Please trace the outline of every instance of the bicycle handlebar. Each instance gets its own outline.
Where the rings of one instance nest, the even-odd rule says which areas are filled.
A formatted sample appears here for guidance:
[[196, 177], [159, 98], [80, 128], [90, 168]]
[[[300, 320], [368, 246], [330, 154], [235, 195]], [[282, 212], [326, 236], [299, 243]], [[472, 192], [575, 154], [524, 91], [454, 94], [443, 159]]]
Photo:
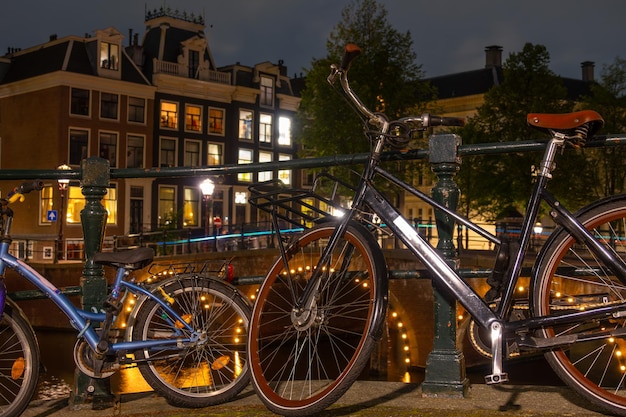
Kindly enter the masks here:
[[43, 181], [26, 181], [21, 184], [9, 192], [6, 198], [8, 203], [12, 203], [16, 201], [23, 201], [23, 195], [32, 192], [30, 191], [41, 190], [43, 187]]
[[[331, 65], [331, 73], [326, 80], [333, 86], [336, 78], [339, 77], [343, 91], [359, 112], [368, 119], [368, 123], [381, 128], [387, 124], [387, 119], [384, 115], [375, 113], [368, 109], [350, 87], [348, 81], [347, 74], [352, 62], [361, 52], [360, 48], [355, 44], [350, 43], [345, 46], [344, 53], [340, 66]], [[399, 119], [397, 122], [410, 125], [413, 124], [418, 124], [421, 129], [438, 126], [458, 127], [464, 126], [465, 122], [463, 118], [437, 116], [425, 113], [420, 116], [412, 116]]]

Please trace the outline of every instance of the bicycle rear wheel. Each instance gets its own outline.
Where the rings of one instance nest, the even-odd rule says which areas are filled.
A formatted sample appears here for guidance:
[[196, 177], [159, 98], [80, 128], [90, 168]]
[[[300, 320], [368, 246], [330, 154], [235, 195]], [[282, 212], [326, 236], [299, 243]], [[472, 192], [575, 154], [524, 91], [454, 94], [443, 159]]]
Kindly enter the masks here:
[[[175, 345], [165, 348], [147, 348], [134, 352], [142, 375], [151, 387], [174, 405], [192, 408], [204, 407], [225, 402], [237, 395], [249, 383], [249, 374], [246, 347], [247, 330], [250, 314], [250, 306], [243, 296], [232, 286], [218, 280], [194, 276], [176, 278], [161, 285], [162, 290], [170, 297], [171, 307], [196, 330], [203, 334], [197, 343], [179, 347]], [[148, 300], [139, 306], [132, 340], [176, 339], [189, 336], [181, 323], [173, 320], [157, 302]]]
[[34, 331], [19, 308], [8, 299], [0, 323], [0, 416], [5, 417], [19, 416], [27, 407], [35, 393], [38, 381], [40, 365], [39, 349]]
[[272, 412], [288, 416], [301, 416], [316, 413], [328, 407], [347, 391], [366, 365], [380, 331], [387, 302], [387, 272], [383, 255], [371, 233], [358, 224], [351, 224], [334, 249], [326, 265], [308, 318], [297, 317], [293, 310], [335, 228], [331, 223], [308, 230], [286, 250], [286, 259], [279, 258], [271, 268], [257, 295], [249, 330], [249, 352], [252, 380], [259, 397]]
[[[546, 337], [596, 333], [602, 337], [595, 340], [575, 343], [568, 347], [547, 352], [545, 357], [558, 376], [573, 389], [589, 401], [611, 412], [626, 416], [626, 337], [614, 337], [607, 333], [626, 327], [626, 317], [622, 314], [600, 320], [594, 319], [574, 324], [543, 329], [540, 335]], [[606, 306], [623, 302], [626, 298], [626, 284], [619, 281], [592, 253], [587, 246], [577, 242], [575, 238], [563, 230], [554, 234], [546, 244], [546, 248], [539, 260], [533, 291], [535, 315], [557, 314], [566, 311], [586, 310], [598, 306]], [[587, 210], [582, 210], [579, 219], [606, 249], [626, 260], [626, 196], [608, 199]]]

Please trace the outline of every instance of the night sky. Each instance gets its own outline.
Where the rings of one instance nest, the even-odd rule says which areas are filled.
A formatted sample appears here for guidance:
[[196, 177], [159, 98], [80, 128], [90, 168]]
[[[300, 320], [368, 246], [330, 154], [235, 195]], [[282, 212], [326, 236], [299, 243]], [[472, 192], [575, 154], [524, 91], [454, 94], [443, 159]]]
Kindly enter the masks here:
[[[144, 32], [144, 17], [146, 8], [150, 10], [166, 5], [172, 9], [204, 16], [210, 45], [217, 67], [238, 63], [251, 66], [266, 61], [276, 63], [282, 58], [291, 76], [310, 67], [311, 59], [325, 57], [327, 36], [341, 19], [341, 11], [352, 2], [348, 0], [230, 0], [222, 2], [207, 0], [138, 1], [134, 0], [19, 0], [3, 2], [0, 18], [0, 52], [3, 56], [9, 47], [26, 48], [46, 42], [53, 33], [60, 37], [71, 35], [82, 36], [112, 26], [128, 37], [129, 29], [142, 36]], [[591, 2], [567, 0], [441, 0], [435, 1], [405, 0], [383, 0], [390, 24], [400, 32], [410, 31], [414, 40], [413, 48], [427, 78], [484, 67], [484, 47], [490, 45], [503, 46], [503, 60], [512, 52], [519, 52], [526, 42], [545, 45], [551, 56], [550, 68], [559, 75], [575, 78], [581, 77], [580, 62], [595, 61], [597, 79], [603, 67], [614, 62], [615, 57], [626, 58], [626, 0], [598, 0]]]

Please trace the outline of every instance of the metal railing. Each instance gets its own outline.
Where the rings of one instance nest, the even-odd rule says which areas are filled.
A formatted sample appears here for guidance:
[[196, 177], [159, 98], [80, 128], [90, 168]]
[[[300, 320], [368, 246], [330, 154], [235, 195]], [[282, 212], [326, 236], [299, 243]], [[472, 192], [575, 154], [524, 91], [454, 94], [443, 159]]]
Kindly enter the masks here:
[[[231, 165], [191, 168], [186, 167], [135, 169], [110, 169], [107, 161], [101, 158], [89, 158], [82, 161], [80, 170], [61, 171], [57, 170], [0, 170], [0, 180], [48, 179], [53, 180], [65, 179], [80, 180], [85, 198], [85, 208], [81, 214], [83, 225], [86, 261], [81, 284], [82, 303], [84, 308], [99, 308], [108, 290], [102, 267], [93, 262], [93, 255], [102, 248], [103, 244], [106, 212], [100, 203], [112, 178], [150, 178], [210, 176], [274, 170], [316, 168], [338, 165], [359, 164], [367, 161], [369, 154], [355, 154], [317, 158], [239, 165]], [[388, 152], [382, 155], [383, 160], [390, 161], [429, 159], [433, 155], [438, 155], [430, 161], [439, 180], [435, 185], [433, 193], [459, 192], [457, 188], [449, 188], [451, 181], [441, 181], [453, 179], [457, 169], [451, 166], [459, 163], [459, 157], [477, 155], [537, 151], [545, 150], [546, 141], [540, 140], [472, 145], [457, 145], [443, 149], [442, 143], [457, 143], [457, 138], [452, 135], [441, 135], [436, 141], [431, 138], [429, 149], [421, 149], [404, 152]], [[437, 372], [427, 370], [431, 366], [446, 370], [447, 384], [437, 383], [433, 388], [439, 393], [449, 391], [451, 395], [458, 395], [459, 390], [465, 390], [466, 383], [463, 360], [456, 347], [456, 302], [441, 294], [435, 288], [435, 346], [432, 353], [438, 359], [432, 364], [427, 364], [426, 376]], [[449, 248], [454, 248], [453, 235], [449, 232], [454, 229], [453, 220], [449, 219], [439, 232], [439, 249], [450, 262], [455, 254]], [[587, 143], [587, 147], [617, 146], [626, 144], [626, 135], [613, 135]], [[424, 392], [428, 391], [431, 382], [426, 378], [422, 387]], [[443, 206], [447, 203], [439, 201]], [[457, 207], [447, 207], [453, 210]]]

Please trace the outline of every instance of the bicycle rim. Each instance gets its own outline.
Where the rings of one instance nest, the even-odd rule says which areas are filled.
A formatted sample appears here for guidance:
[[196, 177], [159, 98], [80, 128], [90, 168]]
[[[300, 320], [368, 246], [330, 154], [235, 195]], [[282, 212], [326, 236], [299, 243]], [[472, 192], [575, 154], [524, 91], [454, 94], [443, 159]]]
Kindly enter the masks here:
[[[626, 285], [618, 280], [591, 252], [586, 246], [577, 242], [573, 237], [562, 231], [552, 239], [539, 268], [534, 293], [535, 314], [544, 315], [585, 310], [598, 306], [609, 306], [613, 303], [623, 302], [626, 298]], [[566, 348], [551, 351], [544, 355], [558, 376], [572, 388], [588, 400], [614, 413], [626, 415], [626, 339], [607, 336], [596, 340], [576, 343]], [[626, 198], [601, 205], [583, 215], [582, 220], [588, 230], [592, 230], [596, 239], [617, 256], [626, 259]], [[626, 317], [612, 317], [601, 320], [589, 320], [576, 324], [542, 329], [542, 335], [547, 337], [576, 334], [589, 334], [606, 332], [626, 326]]]
[[259, 396], [269, 409], [279, 414], [300, 416], [321, 411], [343, 395], [366, 366], [375, 341], [370, 333], [382, 325], [375, 303], [386, 305], [386, 267], [379, 248], [368, 231], [351, 226], [340, 240], [324, 269], [316, 300], [308, 319], [299, 321], [291, 314], [296, 301], [302, 293], [335, 227], [328, 225], [308, 231], [287, 249], [286, 264], [280, 258], [272, 267], [259, 291], [251, 319], [249, 345], [252, 379]]
[[[148, 361], [138, 363], [141, 372], [148, 383], [172, 404], [187, 407], [203, 407], [228, 401], [237, 394], [247, 385], [249, 376], [246, 344], [250, 307], [234, 288], [216, 280], [197, 278], [186, 278], [164, 284], [162, 288], [173, 300], [172, 306], [182, 318], [202, 335], [201, 340], [183, 347], [156, 348], [144, 349], [135, 353], [136, 359]], [[134, 330], [134, 340], [184, 338], [189, 336], [182, 323], [174, 320], [155, 302], [144, 302], [137, 316], [137, 326]]]
[[7, 304], [0, 323], [0, 416], [12, 417], [21, 415], [28, 405], [35, 393], [39, 374], [39, 352], [36, 339], [31, 327], [18, 309]]

